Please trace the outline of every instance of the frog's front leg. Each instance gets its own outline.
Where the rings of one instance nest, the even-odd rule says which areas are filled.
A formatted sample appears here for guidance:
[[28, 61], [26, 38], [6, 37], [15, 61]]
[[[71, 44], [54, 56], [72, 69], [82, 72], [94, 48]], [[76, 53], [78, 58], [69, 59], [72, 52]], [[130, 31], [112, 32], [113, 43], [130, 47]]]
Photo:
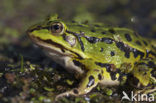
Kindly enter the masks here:
[[[98, 65], [98, 63], [91, 59], [76, 60], [75, 58], [75, 61], [77, 61], [84, 66], [85, 71], [88, 71], [79, 77], [83, 78], [82, 79], [82, 80], [79, 85], [78, 88], [73, 89], [69, 91], [63, 93], [56, 96], [56, 100], [60, 98], [60, 97], [72, 95], [75, 96], [77, 96], [81, 95], [86, 94], [92, 90], [98, 83], [105, 85], [118, 85], [119, 83], [118, 79], [116, 79], [120, 76], [117, 74], [113, 73], [114, 70], [116, 70], [116, 68], [113, 68], [114, 66], [112, 65], [113, 71], [111, 72], [111, 71], [112, 70], [108, 71], [109, 67], [108, 69], [109, 66], [105, 64], [102, 66]], [[111, 68], [111, 65], [110, 66]]]
[[99, 82], [101, 79], [102, 81], [102, 75], [100, 70], [96, 69], [91, 69], [91, 71], [90, 69], [82, 80], [78, 88], [75, 88], [71, 90], [58, 95], [57, 95], [55, 99], [58, 100], [60, 97], [72, 95], [74, 96], [78, 96], [81, 95], [86, 94], [92, 90]]

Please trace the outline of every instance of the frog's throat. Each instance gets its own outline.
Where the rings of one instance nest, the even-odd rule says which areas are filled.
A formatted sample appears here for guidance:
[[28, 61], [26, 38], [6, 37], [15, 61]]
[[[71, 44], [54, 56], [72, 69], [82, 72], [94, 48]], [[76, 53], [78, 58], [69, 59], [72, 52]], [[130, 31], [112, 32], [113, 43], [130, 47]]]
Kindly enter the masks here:
[[[52, 52], [60, 56], [66, 56], [70, 57], [81, 58], [82, 60], [82, 56], [81, 56], [77, 53], [73, 51], [69, 50], [61, 45], [62, 44], [58, 44], [54, 42], [51, 40], [43, 40], [37, 37], [35, 37], [31, 35], [31, 37], [29, 34], [30, 40], [31, 38], [33, 42], [44, 49], [50, 52]], [[69, 52], [66, 52], [67, 51]]]

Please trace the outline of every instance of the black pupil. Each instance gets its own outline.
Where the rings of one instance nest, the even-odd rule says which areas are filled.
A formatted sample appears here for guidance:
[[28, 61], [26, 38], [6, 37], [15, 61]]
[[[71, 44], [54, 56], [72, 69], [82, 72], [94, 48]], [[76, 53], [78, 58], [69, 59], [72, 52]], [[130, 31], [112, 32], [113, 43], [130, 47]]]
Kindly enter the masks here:
[[58, 30], [59, 29], [59, 25], [55, 25], [52, 27], [56, 30]]

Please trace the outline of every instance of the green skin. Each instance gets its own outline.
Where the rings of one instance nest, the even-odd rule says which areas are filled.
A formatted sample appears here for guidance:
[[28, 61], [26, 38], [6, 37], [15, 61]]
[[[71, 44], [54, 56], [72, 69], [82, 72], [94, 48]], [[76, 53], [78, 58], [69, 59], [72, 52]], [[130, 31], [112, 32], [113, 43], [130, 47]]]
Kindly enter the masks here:
[[[155, 41], [147, 40], [141, 37], [131, 30], [126, 28], [121, 28], [107, 27], [102, 24], [97, 23], [92, 25], [81, 24], [75, 23], [67, 23], [58, 18], [57, 15], [50, 17], [42, 23], [35, 25], [28, 29], [28, 34], [30, 38], [33, 42], [39, 46], [44, 49], [45, 53], [54, 60], [66, 68], [69, 72], [74, 73], [76, 77], [82, 80], [78, 88], [76, 88], [61, 94], [56, 97], [57, 98], [64, 96], [72, 95], [77, 96], [85, 94], [89, 92], [96, 86], [100, 83], [104, 85], [118, 85], [126, 81], [127, 74], [132, 74], [135, 79], [138, 79], [138, 83], [143, 87], [147, 86], [152, 87], [156, 84], [156, 49], [155, 44], [154, 46]], [[140, 88], [141, 91], [145, 90], [145, 92], [156, 91], [156, 88], [150, 89]]]

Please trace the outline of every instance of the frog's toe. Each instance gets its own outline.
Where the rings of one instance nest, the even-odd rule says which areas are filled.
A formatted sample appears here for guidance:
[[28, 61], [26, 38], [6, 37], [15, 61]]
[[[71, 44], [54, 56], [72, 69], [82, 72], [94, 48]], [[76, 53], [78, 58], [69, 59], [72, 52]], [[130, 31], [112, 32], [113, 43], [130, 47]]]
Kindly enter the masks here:
[[65, 92], [63, 93], [62, 93], [58, 95], [55, 97], [55, 101], [59, 101], [58, 100], [63, 97], [68, 97], [70, 93], [71, 92]]
[[148, 87], [150, 88], [146, 88], [142, 90], [138, 90], [137, 92], [143, 94], [148, 94], [155, 93], [156, 91], [156, 87]]
[[71, 90], [60, 94], [55, 97], [55, 101], [58, 101], [60, 98], [65, 97], [74, 96], [78, 96], [79, 94], [78, 95], [78, 90], [76, 88]]

